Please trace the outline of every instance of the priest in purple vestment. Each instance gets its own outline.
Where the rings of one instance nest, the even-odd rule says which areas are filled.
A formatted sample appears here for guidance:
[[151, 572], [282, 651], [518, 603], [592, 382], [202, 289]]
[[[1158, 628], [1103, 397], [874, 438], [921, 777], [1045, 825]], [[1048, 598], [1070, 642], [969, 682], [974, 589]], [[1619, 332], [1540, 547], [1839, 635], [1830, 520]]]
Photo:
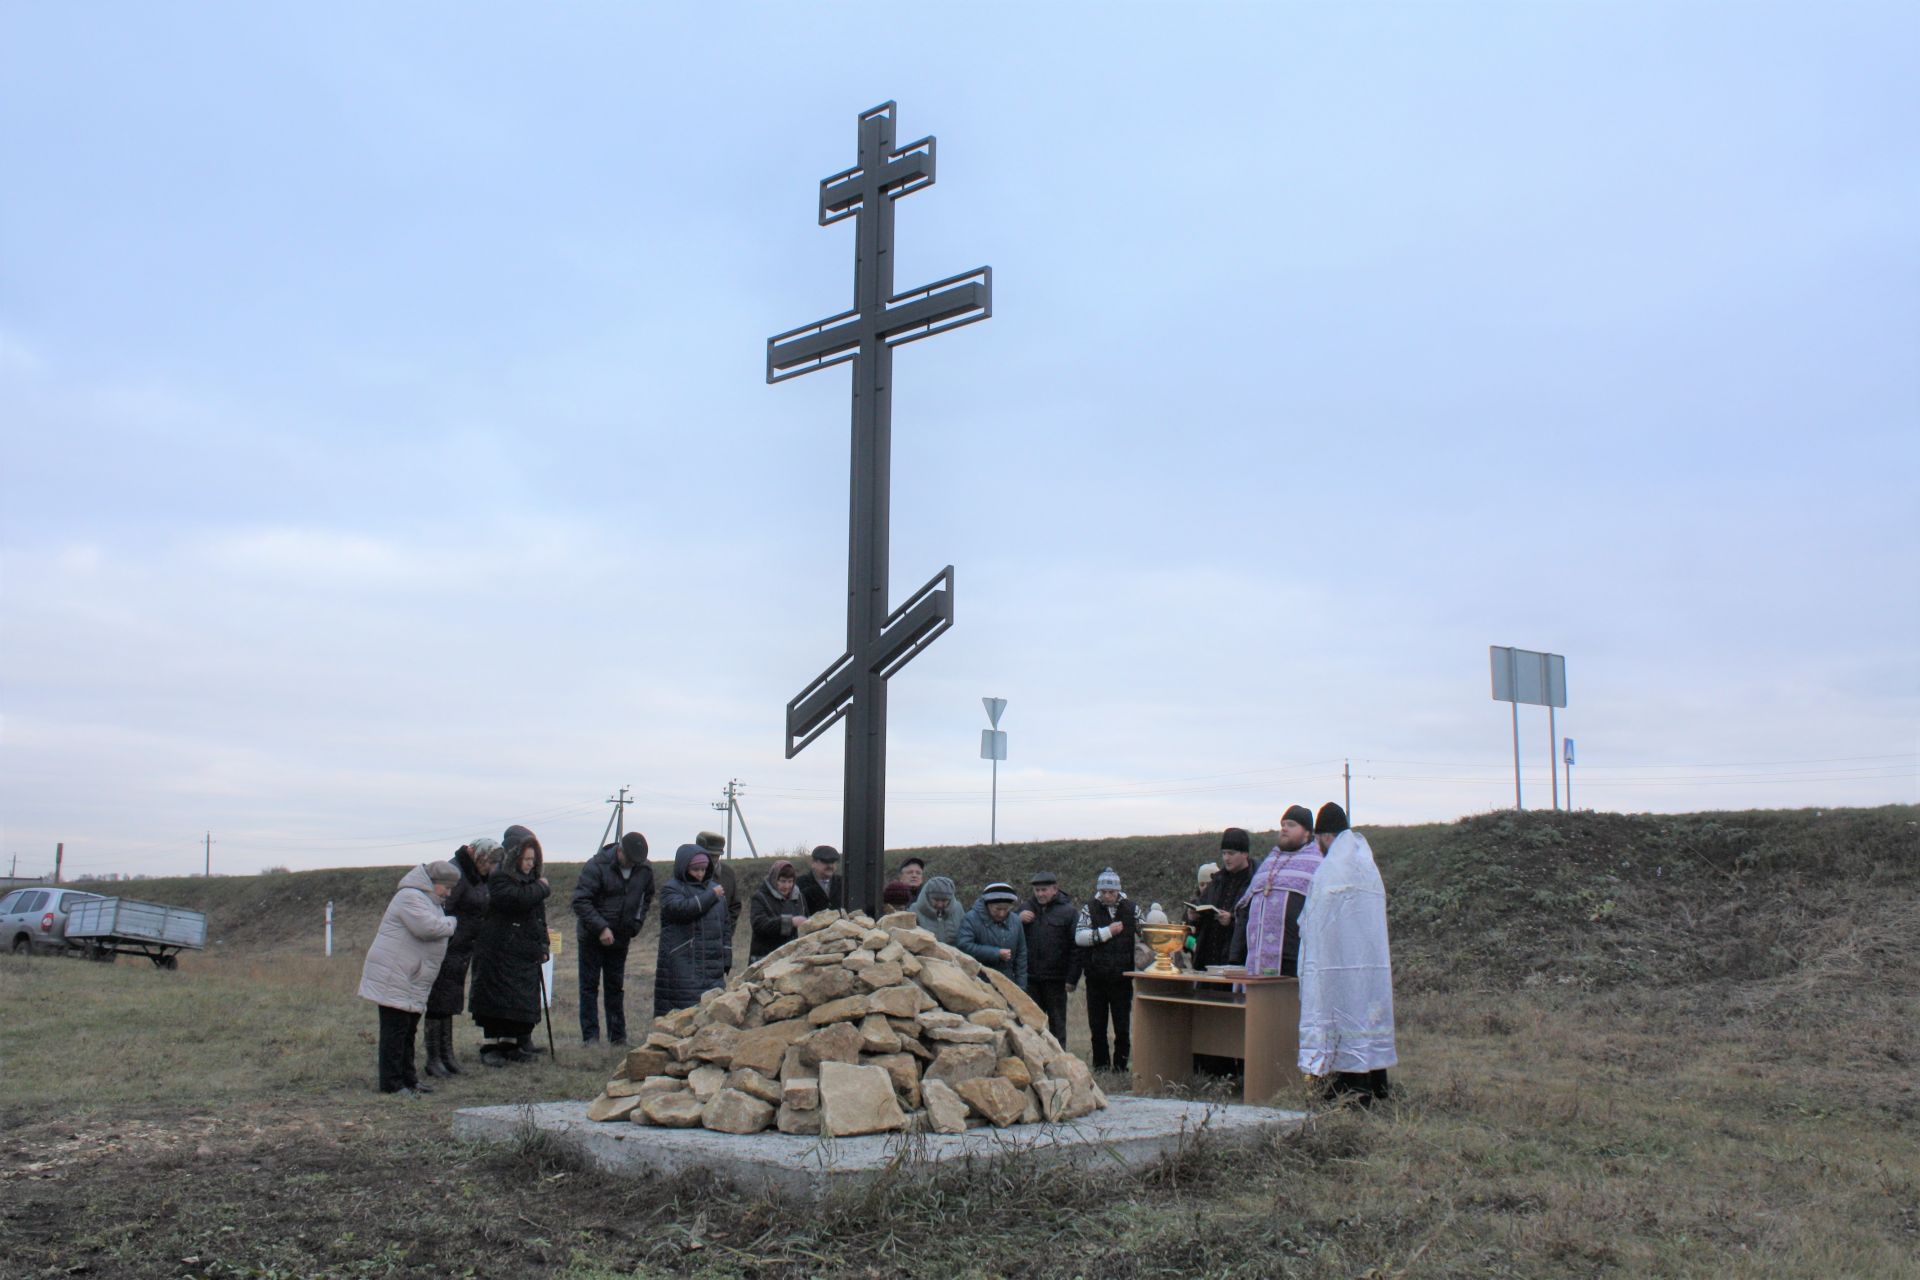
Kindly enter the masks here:
[[1296, 804], [1287, 810], [1281, 821], [1277, 845], [1256, 870], [1239, 903], [1245, 931], [1242, 951], [1248, 973], [1257, 976], [1297, 976], [1298, 919], [1313, 877], [1324, 857], [1313, 836], [1314, 817], [1308, 808]]

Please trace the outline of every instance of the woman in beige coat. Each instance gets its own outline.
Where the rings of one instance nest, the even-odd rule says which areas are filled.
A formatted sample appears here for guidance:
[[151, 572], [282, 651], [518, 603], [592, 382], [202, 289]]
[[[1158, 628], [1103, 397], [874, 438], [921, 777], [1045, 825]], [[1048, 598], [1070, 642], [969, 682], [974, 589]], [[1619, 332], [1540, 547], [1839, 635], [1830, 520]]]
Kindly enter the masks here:
[[379, 1005], [378, 1082], [382, 1093], [401, 1093], [411, 1097], [432, 1091], [416, 1075], [414, 1060], [415, 1033], [457, 921], [442, 906], [461, 873], [449, 862], [438, 861], [409, 870], [388, 906], [365, 961], [358, 995]]

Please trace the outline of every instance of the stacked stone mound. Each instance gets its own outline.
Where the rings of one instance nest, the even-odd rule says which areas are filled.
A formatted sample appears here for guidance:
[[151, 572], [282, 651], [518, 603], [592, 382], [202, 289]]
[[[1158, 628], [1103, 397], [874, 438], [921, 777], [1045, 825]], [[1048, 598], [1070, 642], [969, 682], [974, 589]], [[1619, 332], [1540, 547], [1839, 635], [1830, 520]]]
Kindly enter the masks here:
[[657, 1019], [643, 1046], [632, 1050], [587, 1114], [593, 1119], [750, 1134], [772, 1127], [783, 1133], [842, 1137], [889, 1131], [963, 1133], [969, 1126], [1059, 1122], [1079, 1118], [1108, 1104], [1087, 1066], [1049, 1035], [1044, 1013], [1014, 982], [921, 930], [911, 912], [889, 914], [876, 922], [863, 913], [823, 911], [805, 921], [796, 939], [754, 964], [725, 989], [707, 992], [699, 1004]]

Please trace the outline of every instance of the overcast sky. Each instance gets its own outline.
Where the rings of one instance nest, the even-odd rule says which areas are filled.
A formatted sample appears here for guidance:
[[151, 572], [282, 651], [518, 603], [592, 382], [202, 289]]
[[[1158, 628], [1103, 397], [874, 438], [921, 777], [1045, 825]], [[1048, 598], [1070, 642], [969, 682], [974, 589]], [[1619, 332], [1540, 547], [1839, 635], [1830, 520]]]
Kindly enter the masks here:
[[[785, 761], [783, 705], [844, 648], [848, 371], [765, 385], [765, 338], [850, 305], [854, 230], [815, 225], [818, 180], [853, 163], [858, 112], [897, 98], [900, 139], [939, 136], [939, 183], [898, 205], [900, 289], [990, 263], [996, 314], [896, 356], [892, 564], [895, 601], [953, 562], [959, 622], [892, 683], [891, 844], [985, 840], [989, 816], [981, 695], [1008, 698], [998, 826], [1004, 840], [1273, 826], [1285, 804], [1338, 798], [1346, 758], [1361, 823], [1447, 818], [1513, 803], [1511, 718], [1489, 695], [1489, 643], [1567, 654], [1577, 804], [1637, 811], [1920, 800], [1920, 11], [1910, 4], [932, 5], [67, 5], [0, 3], [0, 851], [39, 873], [65, 840], [69, 872], [198, 870], [209, 829], [216, 870], [405, 862], [526, 820], [564, 860], [589, 854], [620, 784], [657, 853], [722, 820], [709, 806], [732, 776], [761, 851], [838, 840], [841, 730]], [[1549, 802], [1547, 714], [1521, 711], [1528, 805]]]

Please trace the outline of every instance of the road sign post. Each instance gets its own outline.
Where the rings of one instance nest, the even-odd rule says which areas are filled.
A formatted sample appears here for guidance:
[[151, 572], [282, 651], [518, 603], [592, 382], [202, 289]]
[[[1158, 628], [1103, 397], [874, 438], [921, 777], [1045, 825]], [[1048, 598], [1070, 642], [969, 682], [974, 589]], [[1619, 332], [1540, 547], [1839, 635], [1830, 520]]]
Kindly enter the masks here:
[[1558, 807], [1558, 765], [1553, 752], [1557, 730], [1553, 710], [1567, 706], [1565, 658], [1561, 655], [1490, 645], [1490, 660], [1493, 699], [1512, 703], [1516, 809], [1523, 808], [1517, 707], [1523, 703], [1546, 706], [1549, 710], [1549, 760], [1553, 775], [1554, 806]]
[[992, 761], [992, 772], [990, 808], [990, 844], [997, 845], [997, 763], [1007, 758], [1007, 733], [997, 728], [1001, 716], [1006, 708], [1007, 700], [1003, 698], [983, 697], [982, 701], [990, 721], [990, 728], [982, 731], [981, 746], [981, 757]]

